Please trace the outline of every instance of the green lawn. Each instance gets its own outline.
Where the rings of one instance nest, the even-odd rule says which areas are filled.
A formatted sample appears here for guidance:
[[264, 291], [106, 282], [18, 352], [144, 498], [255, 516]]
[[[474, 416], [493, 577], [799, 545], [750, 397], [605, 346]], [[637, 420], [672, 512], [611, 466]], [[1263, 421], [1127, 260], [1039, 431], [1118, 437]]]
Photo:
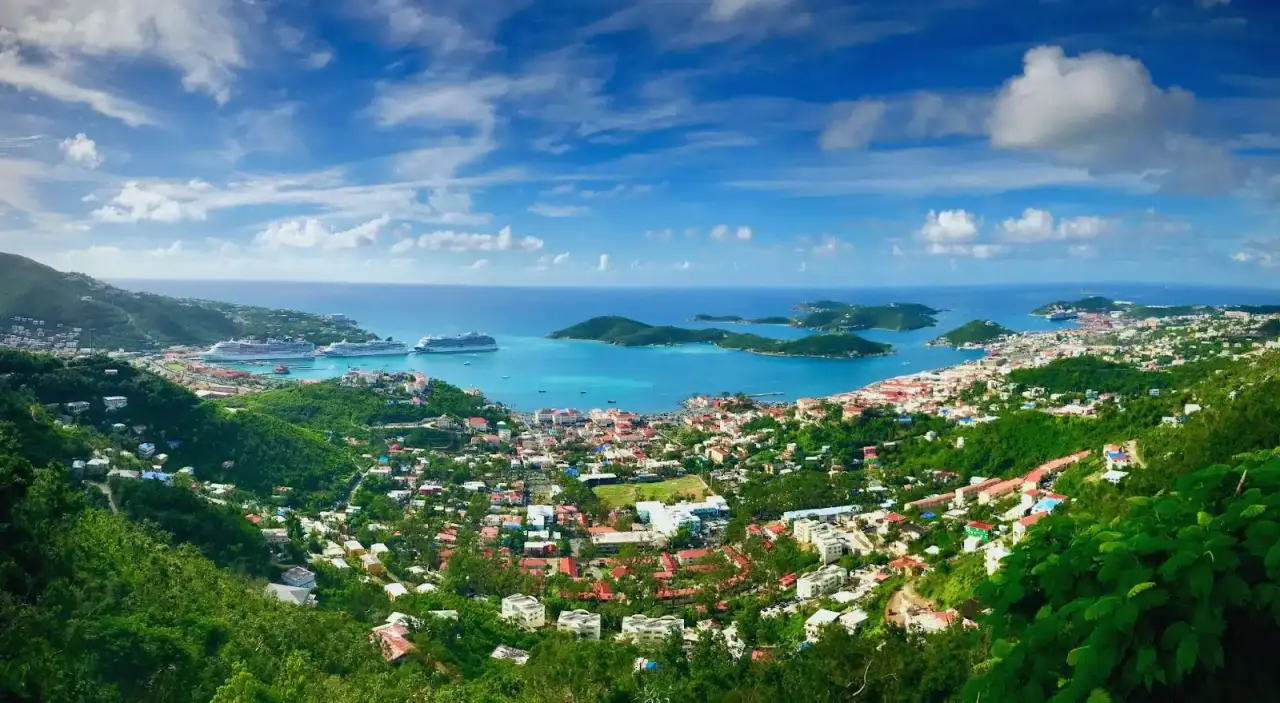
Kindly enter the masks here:
[[707, 487], [699, 476], [686, 476], [679, 478], [651, 484], [624, 484], [599, 486], [593, 489], [597, 496], [608, 505], [615, 507], [630, 505], [642, 500], [657, 500], [670, 503], [675, 495], [692, 496], [699, 500], [709, 492]]

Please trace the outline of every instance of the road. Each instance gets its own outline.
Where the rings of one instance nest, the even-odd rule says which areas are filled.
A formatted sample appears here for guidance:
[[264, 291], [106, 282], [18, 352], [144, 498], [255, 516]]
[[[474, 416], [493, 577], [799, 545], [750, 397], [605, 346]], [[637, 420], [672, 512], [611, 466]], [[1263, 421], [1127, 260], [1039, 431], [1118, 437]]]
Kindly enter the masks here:
[[1130, 440], [1125, 444], [1126, 451], [1133, 460], [1133, 463], [1140, 468], [1145, 468], [1145, 463], [1142, 459], [1139, 453], [1139, 449], [1137, 440]]
[[119, 513], [119, 510], [115, 500], [107, 484], [95, 482], [86, 482], [90, 485], [96, 488], [106, 496], [108, 500], [110, 508], [113, 513]]

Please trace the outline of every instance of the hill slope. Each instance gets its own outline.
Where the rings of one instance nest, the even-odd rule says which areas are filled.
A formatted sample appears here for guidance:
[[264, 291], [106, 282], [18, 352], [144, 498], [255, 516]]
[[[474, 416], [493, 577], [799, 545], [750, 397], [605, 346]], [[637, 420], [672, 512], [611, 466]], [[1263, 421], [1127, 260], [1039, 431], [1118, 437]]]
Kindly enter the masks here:
[[973, 320], [933, 340], [933, 345], [959, 346], [967, 344], [981, 344], [993, 341], [1005, 336], [1015, 333], [1011, 330], [993, 321]]
[[708, 343], [726, 348], [772, 355], [848, 358], [886, 354], [893, 350], [890, 345], [870, 341], [852, 334], [820, 334], [793, 340], [778, 340], [751, 334], [740, 334], [718, 329], [688, 329], [670, 326], [654, 326], [619, 316], [602, 316], [548, 334], [552, 339], [574, 339], [600, 341], [620, 346], [655, 346]]
[[327, 344], [341, 339], [364, 340], [373, 337], [364, 330], [305, 313], [163, 296], [124, 290], [79, 273], [65, 273], [18, 255], [0, 253], [0, 325], [8, 329], [12, 317], [41, 320], [47, 333], [57, 332], [57, 328], [83, 328], [78, 341], [82, 347], [137, 349], [175, 345], [206, 345], [234, 337], [279, 335], [302, 337], [316, 344]]

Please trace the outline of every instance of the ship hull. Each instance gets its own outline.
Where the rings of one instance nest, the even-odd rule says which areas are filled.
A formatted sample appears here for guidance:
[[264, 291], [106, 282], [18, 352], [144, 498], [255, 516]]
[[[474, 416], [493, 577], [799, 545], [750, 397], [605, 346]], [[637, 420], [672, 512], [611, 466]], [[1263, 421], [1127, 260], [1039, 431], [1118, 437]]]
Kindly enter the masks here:
[[415, 347], [416, 353], [429, 354], [453, 354], [479, 352], [494, 352], [498, 351], [497, 345], [485, 345], [483, 346], [442, 348]]
[[205, 353], [200, 355], [201, 359], [212, 362], [235, 363], [258, 361], [308, 360], [314, 361], [316, 353], [294, 352], [264, 352], [259, 354], [239, 355], [228, 355], [216, 353]]

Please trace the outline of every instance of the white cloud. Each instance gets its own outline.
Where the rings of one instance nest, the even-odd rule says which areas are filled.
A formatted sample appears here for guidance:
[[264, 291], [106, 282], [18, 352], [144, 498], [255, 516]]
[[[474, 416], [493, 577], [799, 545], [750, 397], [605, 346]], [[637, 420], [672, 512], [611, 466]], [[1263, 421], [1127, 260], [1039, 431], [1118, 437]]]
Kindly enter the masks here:
[[750, 241], [753, 235], [753, 231], [751, 227], [745, 226], [739, 226], [735, 233], [735, 238], [739, 241]]
[[709, 235], [711, 239], [718, 241], [739, 241], [743, 242], [750, 241], [753, 236], [753, 231], [751, 227], [747, 226], [738, 226], [736, 229], [726, 224], [720, 224], [713, 227], [710, 231]]
[[267, 228], [255, 236], [254, 243], [264, 248], [275, 249], [289, 248], [334, 250], [359, 248], [374, 244], [383, 227], [389, 222], [390, 218], [383, 216], [361, 224], [346, 230], [334, 231], [315, 218], [299, 218], [271, 223]]
[[1050, 212], [1033, 208], [1027, 208], [1019, 219], [1007, 219], [1001, 224], [1002, 235], [1006, 240], [1027, 243], [1046, 241], [1090, 239], [1100, 236], [1108, 229], [1110, 223], [1101, 217], [1087, 216], [1065, 219], [1055, 224], [1054, 218]]
[[418, 245], [422, 248], [430, 250], [444, 250], [457, 252], [476, 251], [490, 252], [503, 251], [518, 251], [533, 252], [542, 249], [545, 241], [529, 235], [519, 239], [514, 238], [509, 227], [504, 227], [496, 234], [461, 233], [450, 231], [438, 231], [422, 235], [418, 240]]
[[730, 229], [728, 225], [720, 224], [713, 227], [709, 234], [710, 238], [719, 241], [728, 241], [730, 234]]
[[852, 248], [851, 244], [833, 235], [825, 234], [817, 244], [812, 247], [812, 252], [815, 256], [824, 257], [831, 257], [836, 255], [841, 252]]
[[978, 224], [976, 216], [964, 210], [947, 210], [942, 212], [930, 211], [923, 226], [917, 232], [920, 238], [927, 243], [945, 245], [970, 242], [978, 237]]
[[490, 262], [488, 259], [478, 259], [471, 264], [470, 268], [475, 269], [479, 269], [484, 268], [488, 266]]
[[553, 257], [551, 263], [554, 265], [559, 265], [565, 263], [570, 257], [570, 252], [564, 252]]
[[536, 203], [528, 208], [529, 212], [545, 217], [556, 218], [561, 218], [574, 217], [584, 215], [589, 212], [589, 208], [582, 206], [575, 206], [557, 205], [541, 203]]
[[686, 271], [691, 269], [693, 265], [690, 261], [686, 260], [676, 264], [674, 268], [679, 271]]
[[[119, 120], [131, 126], [151, 124], [152, 120], [142, 107], [103, 91], [78, 85], [57, 69], [45, 66], [34, 66], [23, 62], [16, 49], [0, 51], [0, 84], [7, 84], [18, 90], [33, 91], [63, 102], [80, 103], [88, 106], [99, 113]], [[4, 12], [9, 4], [0, 2], [0, 12]], [[5, 24], [0, 14], [0, 29]]]
[[1069, 255], [1075, 258], [1092, 258], [1096, 255], [1096, 251], [1092, 245], [1088, 244], [1076, 244], [1068, 247], [1068, 251]]
[[712, 0], [709, 15], [712, 20], [719, 22], [731, 21], [746, 13], [761, 10], [772, 10], [782, 8], [791, 4], [793, 0]]
[[597, 270], [601, 272], [605, 272], [609, 270], [610, 266], [610, 258], [608, 254], [600, 254], [598, 261]]
[[647, 239], [661, 241], [670, 241], [674, 236], [674, 230], [670, 228], [660, 230], [649, 230], [644, 233], [644, 235]]
[[[178, 69], [183, 75], [182, 84], [188, 91], [205, 91], [221, 103], [228, 99], [235, 72], [246, 65], [239, 37], [239, 25], [234, 15], [237, 5], [229, 0], [7, 0], [0, 4], [0, 26], [8, 29], [19, 45], [39, 49], [58, 57], [153, 57]], [[100, 112], [109, 113], [94, 105]]]
[[869, 144], [879, 128], [887, 108], [886, 102], [877, 100], [860, 100], [855, 102], [839, 103], [832, 108], [835, 116], [827, 125], [820, 137], [819, 143], [823, 150], [864, 148]]
[[1155, 85], [1141, 61], [1099, 51], [1068, 58], [1060, 47], [1044, 46], [1029, 50], [1024, 57], [1024, 72], [1005, 84], [995, 102], [989, 125], [991, 144], [999, 148], [1041, 151], [1101, 173], [1136, 172], [1165, 189], [1189, 192], [1229, 191], [1239, 185], [1242, 176], [1232, 158], [1223, 148], [1190, 134], [1187, 128], [1194, 105], [1194, 95], [1179, 88], [1162, 89]]
[[1243, 244], [1242, 248], [1233, 254], [1231, 258], [1237, 262], [1244, 263], [1252, 263], [1264, 268], [1269, 269], [1280, 267], [1280, 238], [1273, 238], [1269, 239], [1261, 239], [1248, 241]]
[[93, 140], [88, 138], [84, 132], [78, 133], [75, 137], [62, 140], [60, 144], [60, 148], [66, 159], [70, 162], [78, 164], [90, 169], [94, 169], [101, 165], [103, 160], [97, 151], [96, 144]]
[[977, 259], [986, 259], [995, 258], [1008, 252], [1008, 247], [1003, 245], [987, 244], [976, 244], [971, 247], [970, 254]]
[[[143, 221], [152, 221], [170, 223], [186, 220], [205, 220], [208, 212], [202, 207], [193, 202], [186, 202], [172, 197], [162, 188], [149, 188], [135, 181], [125, 183], [120, 193], [113, 197], [109, 204], [93, 211], [92, 215], [95, 219], [113, 223], [131, 223]], [[191, 181], [184, 187], [190, 191], [202, 191], [212, 187], [202, 181]]]
[[417, 245], [416, 239], [412, 238], [406, 238], [398, 241], [390, 247], [390, 252], [394, 255], [401, 255], [413, 250]]

